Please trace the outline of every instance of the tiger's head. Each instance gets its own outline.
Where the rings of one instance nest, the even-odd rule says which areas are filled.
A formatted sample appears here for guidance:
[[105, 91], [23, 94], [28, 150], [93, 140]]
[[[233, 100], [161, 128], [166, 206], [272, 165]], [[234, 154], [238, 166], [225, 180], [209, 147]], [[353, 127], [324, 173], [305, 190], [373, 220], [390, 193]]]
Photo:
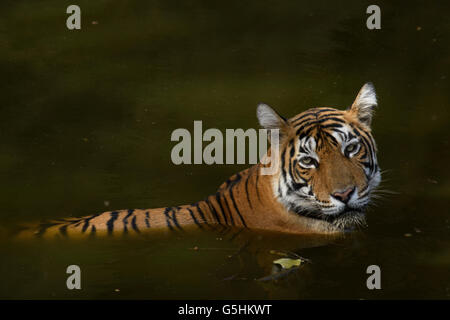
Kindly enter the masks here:
[[[380, 168], [377, 163], [375, 142], [371, 132], [371, 122], [374, 109], [377, 105], [376, 93], [372, 84], [367, 82], [361, 89], [352, 105], [344, 111], [327, 107], [310, 109], [289, 119], [285, 119], [264, 103], [258, 106], [257, 113], [260, 124], [268, 130], [278, 129], [279, 135], [278, 143], [279, 157], [277, 174], [273, 176], [273, 189], [275, 196], [290, 214], [299, 215], [328, 230], [343, 231], [365, 224], [364, 210], [369, 203], [372, 191], [377, 187], [381, 180]], [[272, 149], [275, 142], [271, 141]]]

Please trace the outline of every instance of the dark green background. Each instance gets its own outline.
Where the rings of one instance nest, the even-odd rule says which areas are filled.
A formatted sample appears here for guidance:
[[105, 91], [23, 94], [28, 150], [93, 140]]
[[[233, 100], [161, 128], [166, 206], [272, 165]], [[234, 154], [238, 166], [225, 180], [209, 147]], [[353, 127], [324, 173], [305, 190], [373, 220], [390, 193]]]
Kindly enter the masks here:
[[[249, 280], [223, 282], [213, 270], [227, 258], [228, 252], [219, 250], [197, 255], [187, 249], [202, 241], [206, 247], [217, 247], [215, 236], [98, 243], [17, 245], [2, 241], [0, 269], [4, 278], [0, 285], [0, 298], [126, 298], [450, 298], [449, 131], [449, 5], [444, 2], [409, 1], [405, 4], [380, 1], [383, 29], [371, 31], [365, 27], [367, 1], [338, 2], [304, 1], [75, 1], [82, 9], [82, 30], [70, 31], [65, 27], [66, 9], [73, 1], [3, 1], [0, 6], [0, 217], [2, 232], [22, 222], [87, 214], [119, 208], [147, 208], [189, 203], [210, 194], [232, 174], [246, 167], [237, 165], [172, 165], [170, 133], [177, 128], [192, 128], [194, 120], [202, 120], [205, 128], [257, 128], [255, 109], [258, 102], [264, 101], [288, 118], [313, 106], [348, 107], [365, 81], [373, 81], [379, 97], [379, 106], [373, 125], [379, 149], [379, 164], [385, 170], [383, 188], [397, 193], [379, 200], [369, 213], [369, 227], [362, 237], [302, 251], [302, 241], [295, 237], [289, 241], [299, 253], [316, 261], [309, 269], [284, 283], [262, 287]], [[85, 290], [70, 293], [65, 287], [65, 266], [78, 263], [86, 273]], [[374, 293], [365, 288], [365, 268], [371, 264], [380, 264], [383, 274], [383, 290]], [[251, 259], [236, 266], [248, 278], [261, 276], [264, 268]], [[262, 236], [261, 250], [278, 248]], [[114, 292], [115, 287], [128, 289]]]

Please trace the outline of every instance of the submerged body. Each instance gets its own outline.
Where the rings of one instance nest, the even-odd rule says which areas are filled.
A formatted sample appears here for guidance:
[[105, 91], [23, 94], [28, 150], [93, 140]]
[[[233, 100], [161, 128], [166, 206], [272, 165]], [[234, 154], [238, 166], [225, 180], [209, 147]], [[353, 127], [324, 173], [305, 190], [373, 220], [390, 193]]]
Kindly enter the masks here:
[[[258, 105], [258, 118], [261, 125], [267, 129], [279, 131], [279, 141], [271, 141], [272, 147], [267, 156], [272, 152], [276, 152], [277, 166], [276, 173], [269, 175], [263, 175], [260, 170], [266, 165], [261, 163], [234, 175], [219, 187], [217, 192], [203, 200], [190, 205], [142, 210], [143, 209], [111, 211], [80, 218], [73, 218], [53, 221], [22, 231], [20, 237], [82, 237], [131, 233], [140, 233], [151, 230], [183, 231], [192, 227], [203, 229], [214, 229], [219, 225], [293, 233], [339, 233], [365, 224], [364, 210], [369, 202], [371, 193], [377, 186], [381, 179], [376, 157], [376, 146], [370, 130], [373, 109], [376, 105], [375, 92], [371, 84], [366, 84], [359, 93], [354, 103], [346, 111], [330, 108], [318, 108], [310, 109], [290, 119], [286, 120], [265, 104]], [[273, 148], [276, 143], [278, 148]]]

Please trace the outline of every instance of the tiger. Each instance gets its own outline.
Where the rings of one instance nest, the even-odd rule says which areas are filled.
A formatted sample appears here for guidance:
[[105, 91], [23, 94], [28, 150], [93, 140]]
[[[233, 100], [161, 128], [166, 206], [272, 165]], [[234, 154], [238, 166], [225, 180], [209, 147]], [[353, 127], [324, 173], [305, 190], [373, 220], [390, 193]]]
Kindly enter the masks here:
[[[373, 192], [381, 181], [381, 173], [377, 161], [377, 147], [371, 131], [372, 120], [377, 103], [377, 97], [373, 84], [368, 82], [361, 88], [352, 104], [344, 110], [328, 107], [311, 108], [287, 120], [266, 104], [262, 103], [257, 106], [257, 117], [260, 125], [269, 131], [278, 130], [278, 140], [271, 142], [266, 154], [257, 164], [232, 176], [222, 184], [214, 194], [192, 204], [151, 209], [136, 209], [109, 211], [82, 217], [48, 221], [22, 231], [21, 235], [27, 237], [46, 238], [108, 236], [139, 234], [153, 230], [164, 232], [185, 232], [192, 229], [215, 230], [219, 227], [225, 227], [296, 234], [343, 234], [366, 226], [365, 212]], [[261, 170], [269, 164], [265, 160], [274, 152], [277, 165], [273, 174], [261, 174]]]

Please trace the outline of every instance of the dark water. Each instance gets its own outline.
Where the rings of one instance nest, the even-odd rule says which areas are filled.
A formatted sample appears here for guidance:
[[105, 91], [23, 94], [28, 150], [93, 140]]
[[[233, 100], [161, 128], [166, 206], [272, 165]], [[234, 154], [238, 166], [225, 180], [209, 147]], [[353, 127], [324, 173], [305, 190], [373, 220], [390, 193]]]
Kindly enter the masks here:
[[[367, 2], [355, 1], [346, 5], [317, 1], [245, 1], [76, 1], [82, 11], [82, 31], [70, 31], [65, 28], [66, 8], [72, 1], [1, 1], [0, 6], [0, 215], [2, 238], [0, 242], [0, 298], [354, 298], [359, 299], [450, 298], [450, 259], [449, 80], [450, 6], [442, 1], [422, 5], [416, 0], [403, 5], [378, 0], [382, 15], [382, 30], [369, 31], [365, 26]], [[202, 120], [205, 128], [256, 128], [255, 104], [264, 100], [288, 118], [312, 106], [348, 106], [364, 82], [373, 81], [380, 100], [373, 126], [379, 149], [379, 163], [385, 171], [382, 189], [396, 192], [376, 200], [368, 215], [369, 226], [363, 233], [339, 239], [246, 233], [231, 241], [229, 235], [204, 234], [161, 236], [110, 241], [10, 243], [5, 232], [21, 222], [90, 214], [111, 209], [157, 207], [194, 202], [211, 193], [232, 174], [247, 167], [239, 165], [208, 165], [174, 166], [170, 159], [170, 133], [177, 128], [192, 128], [194, 120]], [[289, 250], [313, 261], [279, 281], [254, 281], [270, 273], [274, 257], [269, 250]], [[65, 268], [74, 263], [82, 268], [82, 291], [67, 291]], [[367, 265], [380, 265], [382, 290], [369, 291], [366, 287]]]

